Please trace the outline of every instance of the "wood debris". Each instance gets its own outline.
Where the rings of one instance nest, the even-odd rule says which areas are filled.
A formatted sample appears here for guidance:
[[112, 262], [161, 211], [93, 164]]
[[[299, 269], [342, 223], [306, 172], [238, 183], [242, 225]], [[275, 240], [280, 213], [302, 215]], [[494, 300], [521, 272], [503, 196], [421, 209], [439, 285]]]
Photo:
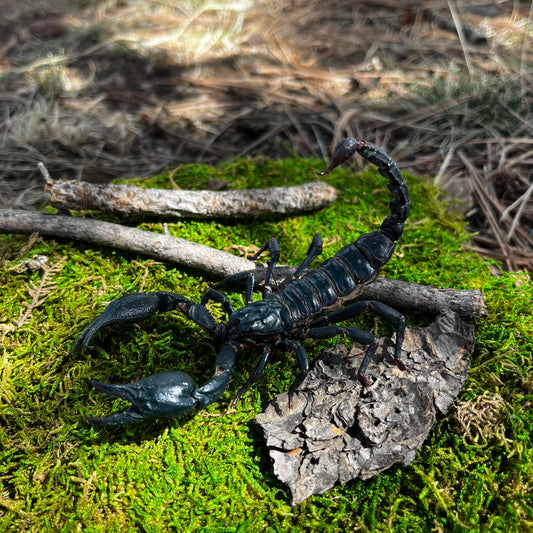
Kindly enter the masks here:
[[209, 191], [149, 189], [131, 186], [110, 184], [104, 185], [75, 180], [58, 180], [46, 179], [45, 190], [51, 195], [50, 202], [56, 208], [82, 210], [93, 209], [104, 212], [114, 212], [126, 214], [158, 215], [181, 218], [221, 218], [244, 219], [286, 215], [317, 210], [325, 207], [334, 202], [337, 197], [337, 191], [327, 183], [320, 181], [312, 182], [297, 186], [256, 189], [220, 191]]
[[[265, 278], [266, 266], [212, 247], [196, 243], [166, 234], [147, 231], [89, 218], [47, 214], [21, 210], [0, 210], [0, 233], [19, 233], [30, 234], [38, 232], [43, 235], [76, 240], [141, 254], [162, 261], [201, 271], [213, 278], [223, 278], [240, 272], [251, 271], [255, 273], [257, 285], [261, 285]], [[416, 284], [381, 278], [368, 285], [363, 287], [359, 297], [378, 300], [391, 304], [396, 308], [413, 309], [414, 305], [417, 310], [434, 315], [447, 308], [453, 309], [464, 317], [477, 318], [486, 316], [487, 312], [482, 293], [478, 290], [437, 289]], [[281, 265], [274, 270], [273, 286], [276, 291], [293, 276], [295, 267]]]
[[410, 372], [399, 371], [392, 358], [394, 344], [390, 339], [382, 338], [373, 363], [368, 367], [367, 375], [374, 382], [368, 390], [363, 387], [357, 377], [357, 371], [364, 355], [364, 349], [355, 343], [349, 354], [343, 344], [324, 351], [293, 399], [293, 408], [289, 410], [287, 392], [277, 396], [262, 414], [257, 416], [257, 422], [263, 431], [275, 474], [290, 489], [293, 506], [316, 494], [322, 494], [339, 483], [343, 484], [357, 478], [367, 479], [380, 473], [397, 463], [408, 465], [413, 459], [429, 433], [438, 413], [445, 413], [466, 381], [470, 358], [475, 342], [474, 327], [465, 323], [452, 311], [441, 314], [428, 328], [407, 328], [403, 350], [403, 358]]

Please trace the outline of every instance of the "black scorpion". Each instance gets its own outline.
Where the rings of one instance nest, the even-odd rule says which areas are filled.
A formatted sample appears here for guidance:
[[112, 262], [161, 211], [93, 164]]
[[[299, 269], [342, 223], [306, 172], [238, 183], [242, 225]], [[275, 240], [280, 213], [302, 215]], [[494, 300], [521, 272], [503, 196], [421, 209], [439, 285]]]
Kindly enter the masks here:
[[[395, 362], [402, 371], [407, 369], [400, 358], [405, 328], [405, 318], [397, 311], [377, 301], [358, 301], [342, 307], [343, 303], [354, 299], [362, 286], [373, 281], [391, 257], [402, 234], [410, 208], [407, 185], [397, 165], [380, 147], [362, 140], [346, 138], [335, 148], [331, 164], [321, 175], [326, 175], [357, 152], [377, 167], [381, 175], [387, 179], [393, 196], [390, 206], [391, 214], [385, 218], [379, 230], [362, 235], [355, 241], [345, 246], [314, 270], [304, 270], [322, 252], [322, 238], [318, 233], [314, 236], [305, 260], [295, 272], [291, 281], [279, 292], [271, 292], [272, 275], [280, 254], [278, 242], [273, 237], [254, 255], [254, 260], [267, 249], [270, 253], [262, 301], [252, 302], [254, 273], [245, 272], [229, 277], [208, 289], [199, 305], [181, 295], [164, 291], [130, 294], [113, 301], [82, 333], [73, 346], [72, 354], [80, 347], [86, 348], [95, 334], [104, 326], [139, 322], [159, 312], [179, 311], [211, 335], [219, 348], [214, 376], [198, 389], [190, 375], [179, 371], [162, 372], [128, 385], [113, 385], [94, 380], [90, 382], [98, 391], [130, 401], [132, 405], [124, 411], [104, 418], [88, 418], [89, 422], [105, 425], [118, 425], [137, 421], [149, 417], [177, 417], [204, 408], [218, 399], [227, 388], [234, 371], [236, 355], [246, 348], [258, 349], [260, 356], [256, 369], [237, 394], [233, 405], [260, 376], [266, 365], [273, 347], [289, 352], [294, 350], [300, 371], [289, 391], [289, 406], [296, 388], [303, 382], [308, 371], [308, 359], [300, 341], [306, 338], [325, 339], [340, 335], [367, 346], [364, 358], [358, 372], [359, 379], [366, 386], [370, 385], [365, 372], [377, 347], [377, 340], [373, 334], [356, 328], [339, 326], [334, 324], [356, 317], [368, 309], [396, 327]], [[227, 283], [247, 280], [246, 293], [247, 305], [237, 310], [233, 309], [226, 295], [216, 290]], [[228, 315], [228, 321], [217, 323], [205, 306], [209, 300], [220, 302]]]

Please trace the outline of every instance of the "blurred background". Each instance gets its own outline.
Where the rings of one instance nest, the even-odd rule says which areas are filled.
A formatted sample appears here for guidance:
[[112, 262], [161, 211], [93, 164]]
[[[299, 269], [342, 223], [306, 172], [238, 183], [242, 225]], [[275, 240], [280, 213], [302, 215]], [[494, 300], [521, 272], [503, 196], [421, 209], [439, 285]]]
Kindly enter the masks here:
[[190, 162], [214, 164], [245, 156], [260, 158], [306, 157], [328, 158], [335, 141], [346, 135], [363, 138], [383, 146], [405, 172], [428, 176], [454, 198], [475, 233], [469, 246], [486, 256], [500, 260], [504, 269], [533, 271], [533, 5], [531, 1], [479, 1], [217, 0], [0, 0], [0, 208], [34, 209], [46, 202], [37, 163], [43, 162], [53, 177], [107, 182], [115, 178], [149, 175]]

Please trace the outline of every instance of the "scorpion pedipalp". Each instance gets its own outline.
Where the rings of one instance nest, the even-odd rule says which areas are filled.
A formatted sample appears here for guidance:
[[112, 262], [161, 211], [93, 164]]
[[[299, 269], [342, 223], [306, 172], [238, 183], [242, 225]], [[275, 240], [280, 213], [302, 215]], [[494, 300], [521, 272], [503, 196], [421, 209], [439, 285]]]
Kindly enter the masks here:
[[93, 379], [90, 384], [97, 390], [108, 395], [129, 401], [132, 405], [124, 411], [107, 417], [97, 418], [88, 417], [89, 422], [99, 425], [120, 425], [124, 423], [133, 422], [150, 417], [173, 417], [191, 413], [198, 406], [198, 401], [194, 396], [196, 387], [192, 377], [185, 373], [174, 371], [153, 375], [130, 384], [118, 385], [103, 383]]

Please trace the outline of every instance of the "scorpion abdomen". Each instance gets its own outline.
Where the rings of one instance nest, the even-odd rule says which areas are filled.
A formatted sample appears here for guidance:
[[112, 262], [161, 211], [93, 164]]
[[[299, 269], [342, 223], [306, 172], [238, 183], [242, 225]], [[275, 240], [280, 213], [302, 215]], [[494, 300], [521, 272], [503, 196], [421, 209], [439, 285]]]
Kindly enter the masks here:
[[385, 233], [380, 230], [364, 234], [359, 237], [354, 244], [362, 253], [373, 267], [378, 270], [390, 260], [394, 252], [396, 245]]
[[294, 322], [298, 322], [316, 314], [322, 310], [322, 306], [318, 290], [304, 279], [293, 281], [280, 292], [276, 293], [276, 297], [286, 306], [289, 311]]
[[356, 243], [362, 238], [359, 237], [358, 241], [350, 243], [339, 250], [335, 255], [335, 257], [339, 258], [347, 270], [353, 277], [357, 283], [366, 283], [372, 280], [377, 275], [376, 271], [369, 262], [365, 254], [364, 250], [361, 250]]
[[300, 279], [294, 280], [274, 296], [284, 304], [290, 313], [294, 323], [304, 321], [320, 313], [325, 309], [337, 308], [341, 302], [354, 295], [360, 285], [370, 282], [377, 276], [380, 268], [373, 268], [364, 252], [357, 247], [356, 243], [350, 243], [338, 251], [336, 255], [322, 263], [316, 270], [308, 272]]

